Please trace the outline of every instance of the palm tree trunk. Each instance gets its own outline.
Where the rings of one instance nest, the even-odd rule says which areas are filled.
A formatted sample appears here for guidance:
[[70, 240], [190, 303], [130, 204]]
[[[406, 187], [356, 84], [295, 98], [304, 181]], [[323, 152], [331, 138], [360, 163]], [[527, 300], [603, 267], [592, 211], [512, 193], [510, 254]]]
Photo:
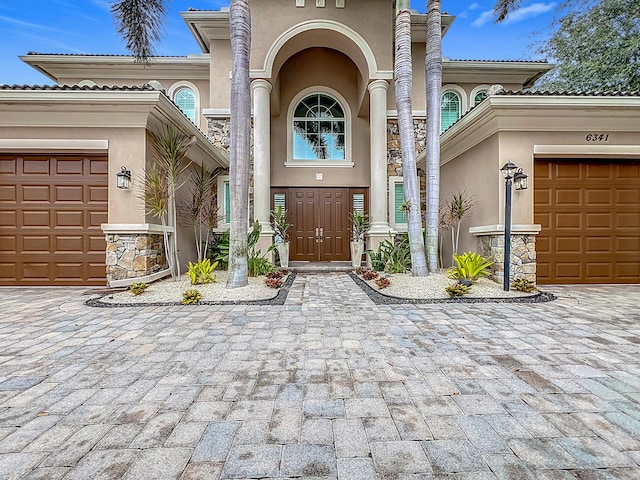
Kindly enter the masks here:
[[424, 245], [424, 239], [422, 231], [422, 220], [415, 154], [415, 135], [413, 127], [412, 106], [411, 22], [408, 1], [403, 1], [399, 3], [401, 10], [397, 13], [396, 20], [395, 45], [395, 84], [396, 106], [398, 114], [398, 123], [402, 153], [403, 179], [405, 200], [408, 206], [408, 232], [413, 276], [428, 276]]
[[248, 247], [247, 243], [250, 147], [251, 102], [249, 68], [251, 37], [250, 8], [248, 0], [232, 0], [230, 4], [230, 16], [232, 63], [232, 74], [230, 108], [231, 112], [230, 123], [230, 155], [229, 182], [231, 207], [230, 222], [229, 276], [226, 288], [236, 288], [248, 285]]
[[440, 139], [442, 70], [441, 4], [440, 0], [428, 0], [427, 17], [427, 32], [425, 64], [426, 68], [427, 134], [426, 156], [427, 170], [427, 206], [426, 247], [428, 266], [431, 272], [437, 271], [438, 265], [438, 226], [439, 204], [440, 164]]

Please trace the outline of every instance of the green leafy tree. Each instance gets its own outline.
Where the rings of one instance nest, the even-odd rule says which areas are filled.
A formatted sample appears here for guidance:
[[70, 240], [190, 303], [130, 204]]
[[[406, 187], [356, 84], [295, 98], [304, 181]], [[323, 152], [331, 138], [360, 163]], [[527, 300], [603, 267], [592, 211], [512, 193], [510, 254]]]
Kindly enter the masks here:
[[625, 0], [602, 0], [588, 8], [576, 8], [569, 11], [555, 23], [556, 27], [548, 41], [542, 43], [538, 51], [556, 63], [556, 67], [536, 83], [535, 89], [562, 91], [566, 90], [581, 91], [640, 91], [640, 2]]

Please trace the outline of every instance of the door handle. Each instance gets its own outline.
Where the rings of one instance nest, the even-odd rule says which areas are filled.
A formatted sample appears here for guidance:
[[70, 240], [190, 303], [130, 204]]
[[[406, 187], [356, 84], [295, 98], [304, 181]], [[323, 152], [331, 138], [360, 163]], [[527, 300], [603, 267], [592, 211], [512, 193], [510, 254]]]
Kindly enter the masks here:
[[323, 229], [321, 226], [320, 231], [320, 242], [323, 242]]
[[315, 240], [317, 244], [320, 240], [319, 239], [320, 235], [319, 231], [321, 230], [317, 227], [315, 229]]

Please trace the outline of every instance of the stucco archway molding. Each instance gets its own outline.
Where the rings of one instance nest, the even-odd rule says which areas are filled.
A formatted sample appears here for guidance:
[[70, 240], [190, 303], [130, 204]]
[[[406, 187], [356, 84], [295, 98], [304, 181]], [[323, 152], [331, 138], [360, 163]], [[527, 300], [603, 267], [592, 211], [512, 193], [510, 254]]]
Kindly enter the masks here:
[[[318, 45], [301, 42], [299, 47], [292, 46], [292, 40], [309, 32], [326, 30], [337, 33], [348, 41], [354, 48], [335, 48], [348, 55], [358, 68], [363, 79], [367, 80], [384, 79], [393, 79], [393, 71], [379, 70], [375, 56], [370, 46], [360, 34], [344, 24], [330, 20], [310, 20], [298, 24], [285, 31], [276, 39], [267, 52], [262, 70], [251, 70], [250, 74], [251, 78], [274, 78], [277, 74], [279, 69], [288, 58], [302, 50], [314, 46], [331, 46], [329, 41]], [[279, 55], [289, 45], [285, 58], [278, 59]]]

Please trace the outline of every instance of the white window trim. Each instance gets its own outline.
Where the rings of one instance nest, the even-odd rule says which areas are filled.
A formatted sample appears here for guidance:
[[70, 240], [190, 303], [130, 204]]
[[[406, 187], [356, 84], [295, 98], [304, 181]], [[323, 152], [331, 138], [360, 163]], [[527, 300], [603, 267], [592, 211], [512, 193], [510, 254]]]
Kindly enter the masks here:
[[441, 100], [443, 95], [450, 91], [456, 93], [460, 99], [461, 102], [460, 107], [460, 116], [464, 115], [467, 111], [469, 107], [468, 106], [468, 95], [466, 91], [460, 86], [456, 84], [447, 84], [442, 87], [441, 94]]
[[475, 87], [471, 92], [469, 98], [469, 102], [470, 108], [474, 107], [475, 105], [475, 96], [479, 93], [483, 91], [487, 94], [490, 88], [490, 85], [486, 84], [482, 84]]
[[230, 223], [225, 222], [225, 212], [226, 210], [224, 190], [224, 184], [229, 182], [229, 175], [218, 175], [217, 182], [217, 193], [218, 215], [220, 216], [221, 220], [217, 222], [217, 227], [212, 231], [217, 232], [224, 232], [230, 230]]
[[403, 177], [399, 176], [389, 176], [388, 179], [389, 183], [389, 187], [388, 191], [389, 195], [389, 202], [388, 206], [389, 218], [389, 223], [390, 227], [398, 232], [403, 233], [408, 231], [408, 223], [396, 223], [395, 218], [395, 185], [399, 183], [403, 184]]
[[[288, 108], [287, 117], [287, 159], [284, 164], [285, 167], [311, 167], [315, 168], [322, 167], [335, 167], [350, 168], [354, 166], [352, 159], [351, 152], [352, 135], [351, 130], [352, 127], [350, 106], [346, 99], [335, 90], [325, 86], [313, 86], [305, 89], [298, 93], [291, 101]], [[293, 125], [294, 111], [300, 101], [312, 94], [324, 94], [332, 97], [340, 102], [344, 112], [345, 118], [345, 160], [318, 161], [314, 160], [299, 161], [293, 160]]]
[[195, 123], [196, 126], [200, 127], [200, 119], [201, 115], [200, 102], [200, 94], [198, 89], [193, 83], [186, 81], [180, 81], [171, 85], [167, 93], [170, 99], [175, 102], [175, 95], [180, 89], [185, 88], [189, 88], [193, 92], [194, 96], [195, 110], [196, 114]]

